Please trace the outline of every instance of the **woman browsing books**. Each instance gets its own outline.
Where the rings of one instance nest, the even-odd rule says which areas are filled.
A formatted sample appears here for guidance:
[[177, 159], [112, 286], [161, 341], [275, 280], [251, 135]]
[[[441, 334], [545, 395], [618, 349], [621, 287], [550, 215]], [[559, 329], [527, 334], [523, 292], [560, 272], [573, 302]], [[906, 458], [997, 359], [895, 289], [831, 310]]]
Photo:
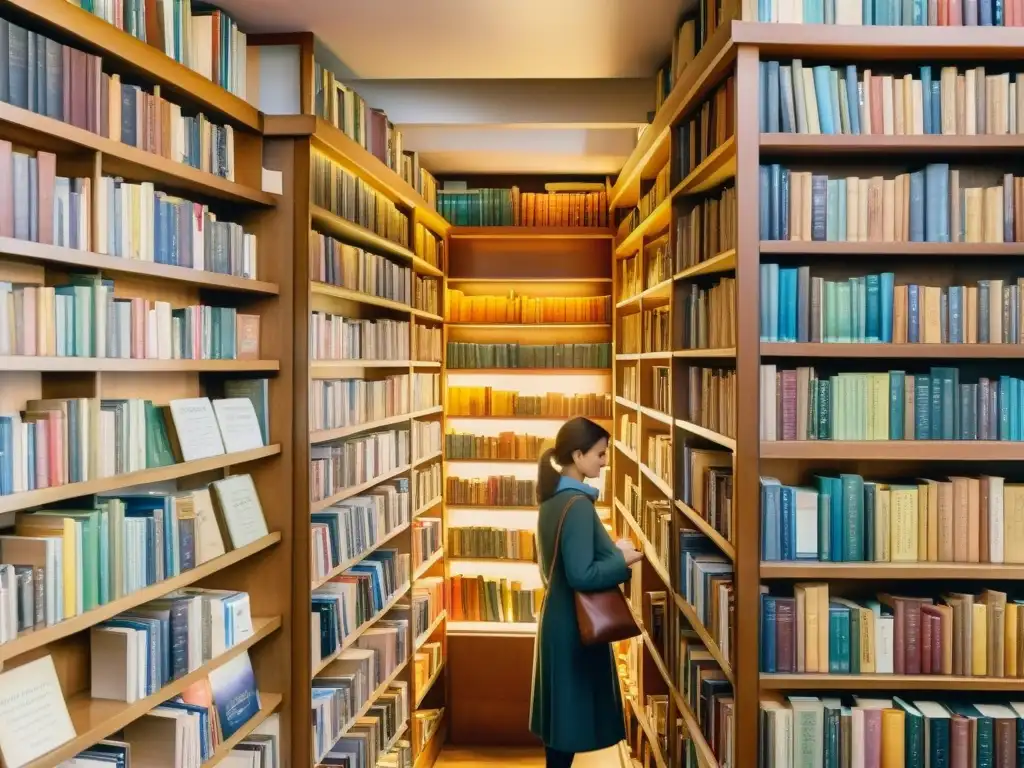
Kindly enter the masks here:
[[554, 447], [544, 451], [539, 459], [538, 494], [540, 505], [537, 540], [540, 568], [547, 589], [539, 620], [534, 663], [530, 730], [544, 742], [547, 768], [569, 768], [576, 753], [594, 751], [612, 746], [625, 738], [621, 696], [612, 649], [608, 643], [583, 645], [576, 616], [575, 592], [595, 592], [616, 588], [630, 578], [629, 566], [643, 558], [626, 539], [614, 543], [599, 520], [593, 503], [598, 497], [597, 489], [585, 483], [585, 479], [598, 477], [607, 463], [609, 433], [591, 420], [578, 416], [560, 427]]

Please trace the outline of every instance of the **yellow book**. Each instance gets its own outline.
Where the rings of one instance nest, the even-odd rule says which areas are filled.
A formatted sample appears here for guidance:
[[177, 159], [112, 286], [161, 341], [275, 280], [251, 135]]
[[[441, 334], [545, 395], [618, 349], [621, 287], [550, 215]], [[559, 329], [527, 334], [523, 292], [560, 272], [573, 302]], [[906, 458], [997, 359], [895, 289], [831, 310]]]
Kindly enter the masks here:
[[905, 713], [898, 709], [884, 709], [882, 713], [881, 768], [905, 768], [905, 740], [904, 729]]
[[1018, 677], [1017, 665], [1018, 621], [1018, 607], [1017, 603], [1007, 602], [1005, 609], [1004, 642], [1004, 669], [1006, 677]]
[[1004, 520], [1004, 562], [1008, 564], [1024, 564], [1024, 484], [1017, 484], [1005, 483], [1003, 512]]
[[801, 634], [803, 640], [804, 670], [809, 673], [815, 673], [819, 669], [817, 640], [819, 619], [818, 612], [818, 603], [815, 592], [815, 585], [797, 585], [798, 612], [802, 602], [803, 606], [803, 630]]
[[891, 558], [890, 515], [891, 491], [887, 485], [876, 484], [875, 513], [875, 541], [874, 558], [876, 562], [889, 562]]
[[975, 602], [972, 607], [972, 641], [971, 645], [972, 665], [972, 674], [976, 676], [987, 676], [987, 653], [988, 649], [987, 640], [987, 605]]
[[819, 584], [815, 591], [818, 603], [818, 614], [819, 618], [818, 631], [818, 673], [829, 674], [829, 590], [827, 584]]
[[81, 581], [78, 577], [79, 565], [77, 559], [77, 544], [78, 532], [76, 521], [72, 518], [26, 515], [19, 517], [16, 527], [17, 536], [62, 537], [62, 571], [64, 616], [65, 620], [80, 613], [78, 609], [80, 603], [78, 586]]
[[913, 486], [892, 486], [890, 492], [891, 562], [916, 562], [918, 557], [918, 488]]

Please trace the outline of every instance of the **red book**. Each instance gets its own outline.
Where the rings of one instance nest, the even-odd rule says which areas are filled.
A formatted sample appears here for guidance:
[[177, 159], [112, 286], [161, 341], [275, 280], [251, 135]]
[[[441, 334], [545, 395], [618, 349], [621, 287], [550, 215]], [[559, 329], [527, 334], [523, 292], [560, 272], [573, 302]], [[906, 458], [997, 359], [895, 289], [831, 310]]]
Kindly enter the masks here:
[[971, 764], [970, 751], [970, 720], [962, 715], [954, 715], [950, 720], [950, 768], [970, 768]]
[[796, 673], [795, 611], [796, 605], [795, 598], [776, 598], [776, 669], [778, 673]]
[[919, 615], [920, 619], [920, 674], [933, 674], [932, 663], [932, 645], [934, 641], [932, 633], [932, 626], [929, 615]]

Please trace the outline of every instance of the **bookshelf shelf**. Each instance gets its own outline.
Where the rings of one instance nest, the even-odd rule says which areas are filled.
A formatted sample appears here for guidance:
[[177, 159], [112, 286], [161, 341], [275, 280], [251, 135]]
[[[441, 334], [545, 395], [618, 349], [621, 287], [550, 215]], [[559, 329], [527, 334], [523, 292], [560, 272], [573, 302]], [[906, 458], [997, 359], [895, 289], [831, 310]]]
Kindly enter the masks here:
[[357, 485], [346, 488], [322, 500], [311, 502], [311, 509], [313, 513], [319, 512], [337, 503], [361, 494], [386, 481], [409, 472], [412, 465], [407, 463]]
[[418, 220], [436, 233], [443, 235], [449, 230], [449, 224], [415, 189], [376, 157], [340, 130], [326, 121], [313, 115], [264, 115], [263, 120], [263, 131], [265, 136], [278, 137], [289, 137], [304, 136], [311, 137], [316, 148], [325, 151], [341, 164], [362, 178], [395, 202], [415, 212]]
[[736, 173], [736, 142], [735, 137], [731, 137], [718, 147], [680, 183], [677, 194], [682, 195], [695, 195], [709, 190], [720, 185], [726, 181], [735, 177]]
[[867, 580], [908, 579], [933, 580], [987, 580], [992, 581], [1024, 579], [1024, 564], [959, 563], [933, 562], [819, 562], [809, 561], [795, 562], [761, 561], [760, 568], [762, 577], [770, 579], [808, 579]]
[[874, 155], [884, 152], [942, 154], [954, 153], [991, 154], [1024, 149], [1024, 134], [997, 135], [823, 135], [781, 133], [760, 135], [761, 156], [791, 153], [798, 153], [802, 155], [869, 154]]
[[58, 372], [133, 372], [137, 373], [160, 372], [277, 372], [280, 368], [279, 362], [272, 360], [236, 360], [144, 359], [30, 356], [0, 356], [0, 370], [13, 371]]
[[847, 691], [876, 690], [902, 690], [985, 691], [1019, 693], [1022, 683], [1020, 678], [999, 678], [966, 676], [863, 674], [775, 674], [761, 673], [760, 678], [761, 690], [824, 690]]
[[446, 710], [443, 714], [426, 739], [424, 747], [415, 760], [412, 768], [427, 768], [433, 765], [437, 758], [446, 740], [448, 714]]
[[672, 358], [736, 358], [736, 348], [721, 348], [713, 349], [709, 348], [707, 349], [690, 349], [676, 350], [671, 353]]
[[455, 562], [492, 563], [506, 563], [530, 565], [537, 565], [537, 561], [532, 559], [505, 557], [479, 557], [451, 555], [448, 560]]
[[904, 344], [882, 343], [761, 343], [761, 357], [865, 358], [924, 359], [1020, 359], [1024, 354], [1024, 348], [1018, 344], [926, 344], [922, 343]]
[[313, 282], [310, 289], [313, 295], [341, 299], [358, 303], [391, 309], [400, 312], [411, 314], [413, 309], [410, 305], [400, 302], [345, 288], [324, 283]]
[[[481, 227], [453, 226], [449, 232], [451, 239], [495, 239], [540, 240], [556, 239], [561, 240], [581, 240], [612, 239], [616, 235], [612, 228], [586, 227], [544, 227], [522, 226], [487, 226]], [[514, 277], [508, 281], [518, 281]], [[458, 280], [461, 278], [448, 278]]]
[[184, 676], [173, 681], [146, 698], [130, 703], [92, 698], [86, 695], [74, 696], [66, 702], [77, 736], [60, 747], [27, 764], [26, 768], [42, 768], [55, 765], [72, 758], [79, 752], [108, 737], [144, 715], [158, 705], [179, 694], [194, 683], [203, 679], [211, 672], [268, 637], [280, 628], [282, 623], [281, 617], [267, 618], [253, 618], [253, 634], [197, 669]]
[[135, 275], [233, 292], [272, 295], [279, 294], [279, 287], [274, 283], [182, 267], [128, 259], [108, 255], [5, 237], [0, 237], [0, 256], [26, 262], [39, 262], [100, 271], [106, 273]]
[[426, 629], [416, 637], [413, 649], [414, 654], [419, 651], [422, 647], [447, 618], [447, 612], [442, 610]]
[[1024, 257], [1024, 243], [950, 243], [928, 242], [866, 242], [778, 241], [760, 241], [760, 251], [762, 255], [802, 255], [816, 257], [877, 256], [902, 259], [911, 257], [936, 256], [947, 258], [974, 257]]
[[349, 377], [355, 372], [371, 369], [397, 369], [404, 370], [413, 367], [439, 367], [440, 363], [408, 360], [358, 360], [310, 361], [310, 376], [314, 379], [325, 379]]
[[5, 4], [30, 18], [37, 25], [58, 31], [61, 37], [71, 38], [76, 46], [98, 53], [106, 59], [117, 62], [119, 68], [159, 84], [164, 92], [182, 100], [200, 105], [208, 117], [221, 116], [238, 126], [257, 132], [261, 129], [262, 119], [258, 110], [242, 98], [232, 94], [196, 72], [172, 59], [155, 47], [135, 38], [92, 14], [64, 0], [5, 0]]
[[424, 411], [417, 414], [400, 414], [354, 425], [328, 430], [317, 430], [310, 433], [310, 439], [312, 443], [318, 443], [331, 441], [373, 430], [406, 422], [423, 415], [428, 415]]
[[613, 282], [612, 278], [596, 277], [583, 278], [567, 277], [552, 277], [548, 278], [532, 277], [476, 277], [468, 276], [462, 277], [449, 275], [447, 279], [448, 283], [480, 283], [485, 284], [494, 283], [537, 284], [563, 284], [567, 283], [580, 284], [609, 284]]
[[643, 305], [645, 301], [653, 299], [666, 300], [670, 298], [673, 283], [672, 279], [667, 279], [647, 288], [642, 291], [616, 303], [615, 308], [622, 309], [630, 306], [634, 304]]
[[736, 553], [734, 545], [720, 533], [694, 509], [681, 500], [675, 499], [674, 503], [676, 508], [687, 520], [691, 524], [699, 530], [709, 539], [731, 560], [735, 561]]
[[689, 433], [706, 439], [732, 451], [736, 451], [736, 443], [735, 439], [729, 437], [682, 419], [675, 419], [675, 425], [679, 428]]
[[614, 444], [618, 452], [639, 466], [640, 462], [635, 452], [623, 443], [620, 441], [616, 440]]
[[520, 459], [504, 458], [446, 458], [446, 463], [461, 463], [484, 464], [536, 464], [539, 459], [530, 459], [524, 458]]
[[283, 697], [279, 694], [269, 693], [261, 691], [260, 696], [261, 709], [257, 713], [229, 738], [218, 745], [210, 759], [203, 763], [203, 768], [211, 768], [223, 761], [240, 742], [248, 736], [282, 705]]
[[442, 456], [442, 451], [439, 450], [413, 460], [412, 465], [414, 468], [430, 462]]
[[375, 543], [356, 556], [340, 564], [328, 572], [324, 577], [312, 580], [310, 589], [315, 590], [343, 573], [366, 558], [371, 553], [391, 542], [410, 528], [410, 524], [406, 523], [397, 527]]
[[413, 580], [414, 582], [422, 578], [430, 569], [433, 566], [444, 558], [445, 552], [444, 547], [441, 547], [416, 568], [413, 574]]
[[666, 425], [670, 426], [674, 423], [671, 415], [646, 406], [640, 406], [640, 412], [646, 417]]
[[105, 621], [117, 615], [174, 591], [186, 587], [232, 566], [280, 542], [282, 538], [280, 532], [274, 532], [242, 548], [234, 550], [204, 563], [175, 577], [155, 584], [87, 612], [72, 617], [62, 622], [31, 632], [24, 633], [14, 640], [0, 645], [0, 666], [7, 660], [15, 658], [82, 631]]
[[616, 355], [616, 359], [621, 361], [656, 360], [670, 360], [674, 353], [667, 351], [659, 351], [657, 352], [623, 353]]
[[634, 402], [627, 399], [621, 396], [616, 396], [614, 401], [618, 404], [635, 411], [640, 411], [640, 406]]
[[462, 369], [449, 367], [448, 371], [453, 374], [505, 375], [511, 374], [532, 375], [542, 374], [547, 375], [610, 375], [610, 370], [602, 368], [487, 368]]
[[735, 685], [735, 680], [730, 663], [719, 646], [713, 639], [707, 629], [697, 615], [692, 605], [681, 596], [676, 594], [675, 601], [682, 614], [701, 639], [708, 651], [716, 661], [731, 684]]
[[994, 441], [946, 441], [942, 440], [914, 441], [821, 441], [793, 441], [761, 442], [760, 454], [762, 459], [785, 460], [812, 459], [822, 461], [846, 459], [853, 460], [897, 461], [902, 460], [933, 461], [1024, 461], [1024, 442]]
[[312, 676], [316, 677], [332, 662], [340, 656], [343, 651], [352, 646], [361, 635], [383, 617], [409, 592], [410, 584], [406, 583], [403, 587], [399, 588], [389, 599], [380, 610], [352, 631], [332, 654], [314, 663]]
[[686, 280], [707, 275], [727, 273], [736, 270], [736, 253], [735, 248], [718, 254], [706, 260], [677, 272], [674, 276], [674, 281]]
[[665, 759], [662, 751], [660, 742], [657, 737], [658, 735], [652, 728], [646, 716], [644, 709], [638, 705], [634, 699], [627, 697], [630, 707], [633, 711], [638, 724], [650, 743], [655, 768], [667, 768], [668, 765]]
[[598, 328], [610, 328], [610, 323], [586, 322], [567, 322], [563, 323], [447, 323], [449, 329], [488, 329], [497, 328], [515, 330], [536, 330], [540, 331], [563, 330], [593, 329]]
[[410, 249], [400, 244], [387, 239], [359, 225], [318, 206], [310, 204], [310, 211], [313, 223], [321, 231], [375, 252], [394, 256], [404, 261], [417, 273], [435, 277], [441, 276], [441, 270], [420, 258]]
[[448, 635], [508, 635], [519, 636], [536, 634], [537, 624], [532, 622], [467, 621], [449, 621], [447, 627]]
[[623, 235], [616, 245], [615, 250], [615, 257], [620, 259], [631, 255], [637, 252], [645, 241], [651, 236], [660, 234], [668, 227], [671, 219], [673, 203], [675, 196], [681, 193], [683, 188], [683, 182], [679, 182], [665, 197], [634, 229]]
[[421, 689], [416, 689], [415, 700], [415, 709], [419, 709], [427, 695], [430, 691], [435, 683], [442, 677], [445, 671], [445, 661], [443, 658], [441, 663], [429, 679], [425, 681]]
[[[468, 415], [448, 414], [446, 419], [453, 420], [482, 420], [505, 421], [528, 421], [532, 422], [541, 421], [556, 421], [561, 422], [571, 417], [565, 416], [546, 416], [524, 415]], [[598, 417], [586, 416], [590, 419], [598, 423], [604, 423], [612, 420], [606, 417]]]
[[437, 506], [443, 502], [443, 496], [438, 496], [423, 505], [413, 512], [412, 518], [416, 519]]
[[74, 498], [105, 493], [136, 485], [161, 482], [242, 465], [279, 454], [281, 450], [281, 445], [272, 445], [261, 448], [157, 468], [149, 469], [78, 483], [73, 483], [22, 493], [0, 496], [0, 513], [35, 508]]
[[669, 483], [655, 473], [652, 469], [642, 462], [639, 462], [638, 465], [641, 473], [669, 500], [674, 499], [674, 493]]

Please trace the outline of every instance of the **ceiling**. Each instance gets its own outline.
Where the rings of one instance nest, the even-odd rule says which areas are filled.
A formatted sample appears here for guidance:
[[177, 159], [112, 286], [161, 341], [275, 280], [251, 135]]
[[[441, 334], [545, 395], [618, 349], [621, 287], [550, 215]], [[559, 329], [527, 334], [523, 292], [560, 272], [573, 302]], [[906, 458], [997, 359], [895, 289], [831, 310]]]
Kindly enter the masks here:
[[[653, 107], [653, 74], [669, 54], [676, 20], [696, 0], [218, 0], [247, 33], [312, 31], [342, 64], [338, 74], [373, 106], [384, 109], [407, 134], [406, 147], [420, 152], [423, 166], [442, 172], [526, 172], [547, 167], [558, 173], [615, 174], [635, 141], [635, 133]], [[594, 138], [602, 131], [611, 132], [603, 140]]]

